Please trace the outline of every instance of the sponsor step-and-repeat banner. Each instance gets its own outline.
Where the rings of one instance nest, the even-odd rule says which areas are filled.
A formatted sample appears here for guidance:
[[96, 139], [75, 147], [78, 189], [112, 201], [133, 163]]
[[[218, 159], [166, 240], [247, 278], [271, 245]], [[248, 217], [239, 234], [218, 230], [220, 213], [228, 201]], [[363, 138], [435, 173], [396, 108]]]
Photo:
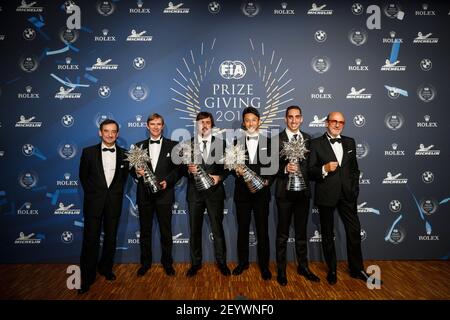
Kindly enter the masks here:
[[[302, 129], [316, 137], [324, 133], [326, 115], [333, 110], [342, 111], [347, 119], [344, 134], [355, 138], [361, 175], [358, 211], [362, 226], [361, 235], [364, 257], [368, 259], [449, 259], [450, 240], [448, 144], [449, 130], [449, 54], [450, 4], [436, 1], [213, 1], [48, 1], [0, 1], [0, 217], [0, 263], [78, 262], [81, 247], [83, 224], [83, 194], [78, 175], [79, 160], [82, 148], [99, 142], [98, 125], [106, 118], [113, 118], [121, 124], [119, 144], [125, 148], [147, 137], [146, 120], [149, 114], [157, 112], [164, 116], [166, 124], [164, 135], [169, 138], [178, 129], [193, 131], [193, 120], [199, 111], [211, 111], [220, 130], [240, 128], [242, 110], [248, 106], [256, 107], [262, 115], [262, 127], [269, 135], [284, 128], [284, 110], [292, 104], [302, 106], [304, 118]], [[136, 204], [136, 185], [130, 177], [126, 188], [119, 230], [116, 262], [139, 262], [139, 209]], [[177, 183], [172, 223], [175, 261], [189, 261], [189, 231], [185, 177]], [[228, 260], [236, 261], [237, 224], [232, 196], [234, 181], [231, 176], [225, 181], [226, 191], [224, 222]], [[309, 258], [322, 261], [320, 227], [317, 209], [312, 205], [308, 228]], [[276, 205], [272, 197], [269, 221], [271, 259], [275, 259]], [[213, 236], [207, 222], [203, 231], [204, 260], [213, 261]], [[340, 259], [346, 259], [345, 231], [336, 217], [337, 254]], [[155, 222], [153, 232], [154, 261], [160, 261], [159, 232]], [[252, 261], [256, 259], [256, 230], [252, 225], [249, 243]], [[288, 244], [289, 260], [294, 260], [294, 234], [292, 229]]]

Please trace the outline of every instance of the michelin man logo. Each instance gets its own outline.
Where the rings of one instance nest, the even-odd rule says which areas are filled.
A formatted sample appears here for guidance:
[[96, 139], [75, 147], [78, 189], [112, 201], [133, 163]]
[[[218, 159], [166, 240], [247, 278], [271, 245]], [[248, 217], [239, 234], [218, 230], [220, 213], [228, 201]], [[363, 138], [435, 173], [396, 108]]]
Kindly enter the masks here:
[[246, 73], [246, 67], [244, 63], [240, 61], [234, 61], [226, 60], [221, 63], [219, 67], [219, 73], [223, 78], [228, 80], [231, 79], [240, 79], [244, 77]]

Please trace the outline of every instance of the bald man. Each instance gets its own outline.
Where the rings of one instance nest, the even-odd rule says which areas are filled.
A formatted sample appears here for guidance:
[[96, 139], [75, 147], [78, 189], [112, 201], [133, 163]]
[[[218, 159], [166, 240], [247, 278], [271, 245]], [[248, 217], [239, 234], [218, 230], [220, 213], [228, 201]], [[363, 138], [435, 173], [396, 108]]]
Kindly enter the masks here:
[[322, 236], [322, 248], [328, 268], [327, 282], [333, 286], [337, 281], [337, 265], [334, 241], [334, 211], [337, 210], [346, 230], [347, 248], [347, 255], [350, 273], [352, 277], [366, 281], [369, 276], [365, 273], [361, 249], [360, 222], [357, 213], [357, 199], [359, 192], [359, 170], [356, 156], [355, 139], [341, 135], [345, 125], [344, 115], [340, 112], [331, 112], [326, 118], [326, 133], [310, 142], [309, 174], [311, 179], [316, 181], [314, 202], [319, 211]]

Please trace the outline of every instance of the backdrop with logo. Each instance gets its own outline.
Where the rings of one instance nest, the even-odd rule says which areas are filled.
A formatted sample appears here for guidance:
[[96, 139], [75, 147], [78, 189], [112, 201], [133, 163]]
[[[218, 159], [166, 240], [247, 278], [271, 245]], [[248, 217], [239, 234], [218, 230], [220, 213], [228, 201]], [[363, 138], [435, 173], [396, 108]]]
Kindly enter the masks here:
[[[83, 194], [78, 178], [78, 167], [82, 148], [98, 143], [98, 125], [104, 118], [113, 118], [121, 124], [119, 144], [125, 147], [148, 136], [145, 124], [148, 115], [156, 111], [165, 117], [165, 137], [171, 137], [179, 128], [191, 131], [196, 113], [203, 110], [213, 113], [218, 128], [236, 128], [240, 126], [242, 109], [252, 105], [262, 113], [263, 129], [270, 133], [284, 129], [284, 109], [293, 103], [302, 107], [304, 118], [302, 129], [316, 137], [323, 134], [327, 112], [341, 110], [347, 121], [344, 134], [355, 138], [361, 174], [358, 208], [364, 257], [368, 259], [448, 259], [450, 243], [448, 144], [449, 53], [450, 5], [433, 1], [425, 3], [414, 1], [375, 3], [364, 1], [290, 2], [196, 1], [173, 2], [159, 1], [17, 1], [0, 2], [0, 104], [0, 257], [0, 263], [78, 262], [82, 240], [83, 216], [82, 208]], [[139, 262], [139, 222], [135, 196], [136, 186], [130, 177], [126, 189], [118, 237], [117, 262]], [[187, 205], [185, 200], [186, 182], [184, 178], [177, 183], [172, 223], [175, 261], [189, 261], [189, 231]], [[234, 181], [230, 176], [225, 182], [227, 195], [224, 222], [228, 259], [235, 262], [237, 225], [232, 196]], [[317, 210], [311, 207], [308, 231], [309, 256], [311, 260], [322, 260], [320, 228]], [[203, 251], [205, 261], [214, 261], [211, 227], [206, 222], [203, 232]], [[271, 259], [275, 258], [276, 205], [272, 198], [269, 220]], [[346, 259], [345, 233], [336, 213], [336, 237], [338, 258]], [[160, 252], [158, 227], [155, 222], [153, 231], [154, 261], [159, 261]], [[252, 261], [256, 260], [255, 229], [252, 225], [249, 243]], [[293, 229], [288, 246], [289, 260], [294, 260]]]

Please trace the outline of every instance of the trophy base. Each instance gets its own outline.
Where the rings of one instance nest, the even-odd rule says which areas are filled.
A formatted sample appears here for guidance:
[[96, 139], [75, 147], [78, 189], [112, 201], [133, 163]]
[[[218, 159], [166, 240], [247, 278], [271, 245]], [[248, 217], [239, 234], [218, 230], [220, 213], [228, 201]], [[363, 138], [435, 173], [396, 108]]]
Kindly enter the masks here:
[[199, 191], [204, 191], [210, 189], [213, 185], [214, 187], [214, 179], [206, 173], [203, 169], [204, 168], [199, 167], [198, 173], [194, 174], [194, 178], [196, 189]]
[[305, 182], [303, 178], [303, 176], [295, 174], [290, 174], [289, 177], [288, 184], [287, 182], [286, 189], [288, 191], [295, 192], [299, 192], [304, 190], [307, 189], [306, 183]]
[[251, 193], [255, 193], [260, 190], [264, 187], [264, 183], [263, 179], [250, 169], [248, 168], [244, 168], [243, 173], [243, 178], [246, 183], [248, 188]]

